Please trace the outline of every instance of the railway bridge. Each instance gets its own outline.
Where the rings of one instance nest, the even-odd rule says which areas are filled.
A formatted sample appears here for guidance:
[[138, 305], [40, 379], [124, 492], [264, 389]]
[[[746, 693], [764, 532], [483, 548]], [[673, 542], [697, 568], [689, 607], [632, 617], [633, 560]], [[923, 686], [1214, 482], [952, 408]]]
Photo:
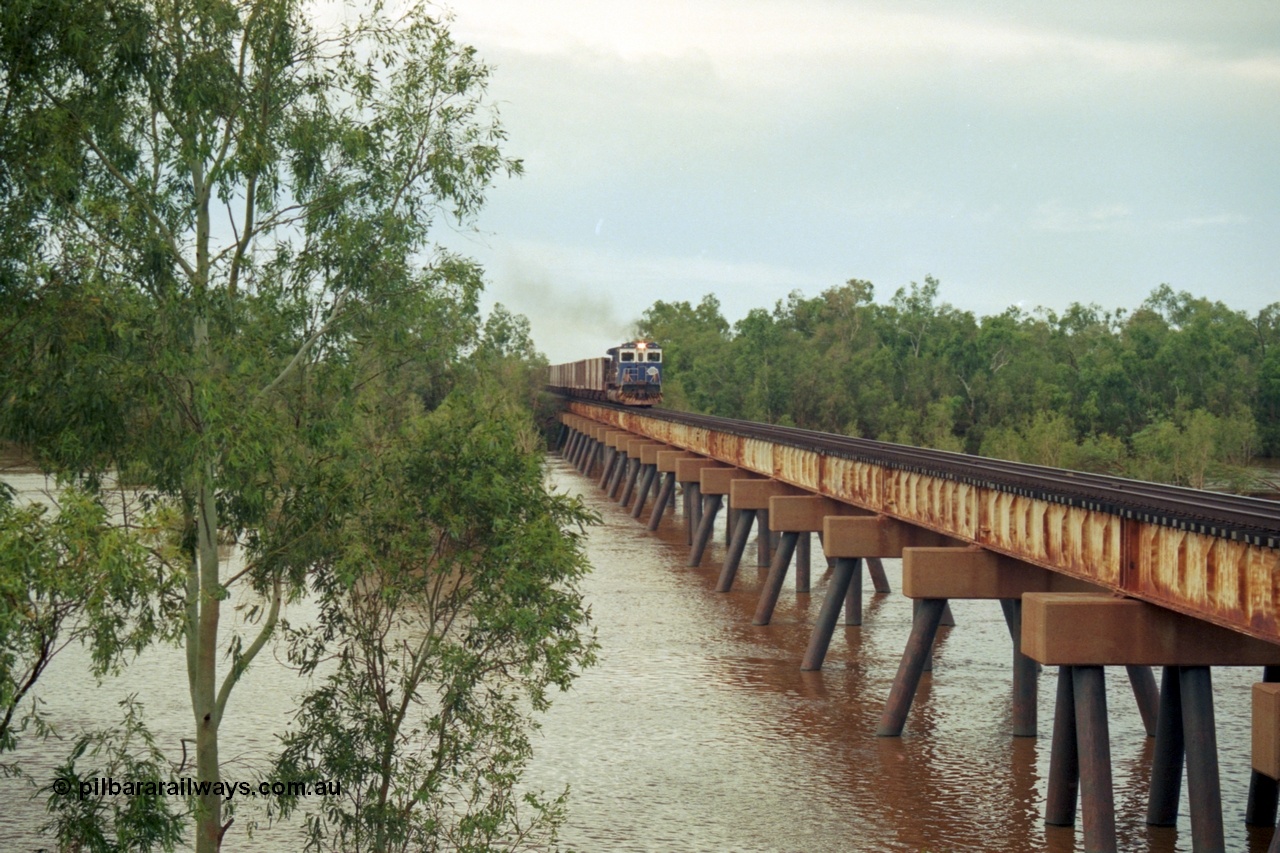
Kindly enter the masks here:
[[[877, 730], [878, 736], [900, 737], [951, 598], [998, 600], [1011, 637], [1012, 736], [1037, 737], [1037, 678], [1043, 666], [1058, 666], [1045, 822], [1073, 826], [1079, 812], [1086, 851], [1111, 851], [1117, 844], [1105, 686], [1107, 667], [1123, 667], [1154, 748], [1146, 820], [1153, 826], [1175, 826], [1185, 767], [1193, 851], [1225, 850], [1211, 676], [1212, 666], [1256, 666], [1263, 676], [1253, 687], [1252, 772], [1246, 822], [1276, 826], [1280, 769], [1280, 503], [725, 419], [569, 398], [561, 417], [560, 450], [580, 471], [654, 530], [680, 497], [690, 565], [701, 565], [720, 516], [725, 517], [726, 545], [717, 590], [731, 589], [755, 527], [757, 565], [769, 568], [752, 621], [767, 626], [790, 573], [798, 595], [810, 592], [811, 541], [815, 533], [832, 572], [800, 668], [821, 669], [836, 626], [860, 624], [864, 568], [878, 593], [889, 591], [881, 559], [902, 558], [902, 593], [915, 601], [913, 625]], [[1269, 850], [1280, 853], [1280, 831]]]

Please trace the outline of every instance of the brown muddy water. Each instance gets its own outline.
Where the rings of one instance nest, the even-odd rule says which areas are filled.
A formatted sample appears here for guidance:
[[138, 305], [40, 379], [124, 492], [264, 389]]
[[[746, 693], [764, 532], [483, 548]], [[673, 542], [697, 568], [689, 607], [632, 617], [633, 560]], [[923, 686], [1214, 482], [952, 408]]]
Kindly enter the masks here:
[[[549, 793], [570, 786], [570, 814], [561, 836], [564, 847], [584, 851], [1067, 851], [1083, 849], [1080, 831], [1042, 824], [1055, 673], [1047, 669], [1040, 681], [1039, 739], [1012, 738], [1009, 707], [1011, 645], [997, 602], [952, 602], [957, 627], [941, 629], [933, 675], [926, 675], [902, 738], [877, 738], [873, 735], [909, 631], [911, 603], [900, 595], [876, 596], [866, 586], [864, 626], [838, 628], [822, 672], [802, 674], [798, 667], [827, 584], [815, 542], [813, 594], [784, 590], [770, 627], [750, 625], [765, 570], [753, 568], [755, 549], [750, 545], [733, 593], [713, 592], [723, 554], [723, 536], [697, 570], [684, 567], [689, 548], [678, 516], [651, 534], [568, 465], [552, 459], [548, 474], [557, 488], [581, 493], [604, 520], [589, 536], [594, 572], [584, 583], [601, 645], [600, 664], [586, 672], [546, 715], [526, 782]], [[181, 653], [167, 648], [150, 653], [124, 677], [95, 686], [73, 648], [48, 673], [41, 693], [64, 732], [111, 723], [118, 699], [137, 691], [163, 747], [180, 755], [178, 741], [190, 728]], [[1191, 850], [1185, 787], [1178, 829], [1150, 829], [1144, 822], [1152, 743], [1145, 735], [1123, 670], [1107, 674], [1118, 830], [1122, 850], [1167, 852]], [[1248, 830], [1243, 822], [1249, 774], [1250, 685], [1259, 672], [1217, 668], [1214, 678], [1227, 848], [1262, 853], [1271, 830]], [[277, 661], [252, 668], [231, 702], [223, 747], [229, 779], [263, 769], [254, 762], [288, 723], [294, 681]], [[27, 851], [49, 846], [35, 831], [44, 820], [42, 803], [30, 800], [23, 782], [0, 779], [0, 851]], [[243, 831], [257, 813], [250, 807], [228, 834], [226, 850], [294, 850], [299, 843], [292, 826], [260, 827], [251, 839]], [[43, 785], [66, 748], [25, 749], [18, 757]], [[900, 563], [885, 560], [891, 586], [899, 590]], [[307, 619], [307, 607], [294, 605], [289, 618]]]

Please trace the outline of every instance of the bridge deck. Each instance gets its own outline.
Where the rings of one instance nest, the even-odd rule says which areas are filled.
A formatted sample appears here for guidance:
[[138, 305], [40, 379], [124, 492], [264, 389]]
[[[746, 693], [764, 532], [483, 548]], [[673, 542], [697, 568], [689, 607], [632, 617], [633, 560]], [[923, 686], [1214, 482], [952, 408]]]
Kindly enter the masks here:
[[1280, 503], [900, 446], [811, 432], [660, 410], [640, 410], [574, 400], [568, 404], [572, 413], [857, 506], [1263, 639], [1280, 643]]

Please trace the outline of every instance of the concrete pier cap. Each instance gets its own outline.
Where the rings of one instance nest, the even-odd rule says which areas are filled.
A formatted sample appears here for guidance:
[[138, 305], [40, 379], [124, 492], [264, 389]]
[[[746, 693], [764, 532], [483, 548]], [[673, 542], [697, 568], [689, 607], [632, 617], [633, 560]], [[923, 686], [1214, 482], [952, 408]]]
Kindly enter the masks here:
[[770, 498], [768, 503], [769, 517], [769, 527], [772, 531], [793, 532], [823, 532], [825, 518], [854, 515], [870, 515], [869, 511], [824, 496], [812, 495], [778, 495]]
[[732, 481], [753, 478], [763, 478], [763, 475], [733, 467], [726, 468], [704, 468], [700, 474], [700, 492], [705, 495], [729, 495]]
[[1149, 603], [1105, 593], [1029, 593], [1023, 596], [1022, 652], [1042, 664], [1073, 666], [1147, 665], [1191, 667], [1206, 666], [1280, 666], [1280, 646]]
[[624, 430], [610, 429], [606, 432], [604, 441], [605, 445], [616, 450], [620, 448], [625, 452], [625, 444], [630, 441], [638, 438], [637, 436]]
[[640, 447], [640, 459], [642, 464], [649, 465], [655, 465], [658, 460], [658, 454], [661, 452], [668, 452], [674, 450], [671, 446], [660, 442], [651, 442]]
[[672, 449], [658, 451], [656, 458], [657, 470], [661, 473], [676, 473], [677, 467], [677, 463], [682, 460], [696, 459], [697, 455], [687, 451]]
[[956, 547], [907, 547], [902, 549], [903, 569], [903, 594], [911, 598], [974, 599], [1017, 599], [1034, 592], [1106, 592], [1095, 585], [975, 546]]
[[675, 469], [678, 481], [682, 483], [696, 482], [700, 484], [701, 472], [707, 469], [729, 467], [724, 463], [703, 457], [677, 459]]
[[1273, 779], [1280, 779], [1280, 683], [1255, 683], [1252, 688], [1252, 768], [1258, 772]]
[[956, 547], [966, 544], [930, 530], [902, 522], [883, 515], [862, 514], [826, 517], [823, 524], [823, 550], [828, 556], [858, 558], [874, 557], [887, 558], [901, 557], [905, 548], [923, 546]]
[[647, 438], [634, 438], [627, 441], [625, 445], [625, 450], [631, 459], [640, 459], [644, 448], [648, 447], [663, 448], [667, 446]]
[[735, 479], [730, 482], [729, 503], [732, 509], [769, 510], [771, 498], [781, 496], [801, 496], [809, 494], [802, 489], [776, 480], [766, 479]]

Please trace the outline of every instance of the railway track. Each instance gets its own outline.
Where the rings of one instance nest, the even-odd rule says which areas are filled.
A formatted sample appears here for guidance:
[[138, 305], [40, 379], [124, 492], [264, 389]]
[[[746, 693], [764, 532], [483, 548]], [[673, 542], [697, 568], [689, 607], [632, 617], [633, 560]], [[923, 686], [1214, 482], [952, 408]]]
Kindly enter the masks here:
[[[644, 416], [841, 457], [935, 476], [1057, 503], [1105, 512], [1142, 521], [1271, 548], [1280, 548], [1280, 501], [1234, 495], [967, 455], [725, 418], [652, 408], [641, 411]], [[638, 415], [636, 408], [591, 400], [591, 404]]]

